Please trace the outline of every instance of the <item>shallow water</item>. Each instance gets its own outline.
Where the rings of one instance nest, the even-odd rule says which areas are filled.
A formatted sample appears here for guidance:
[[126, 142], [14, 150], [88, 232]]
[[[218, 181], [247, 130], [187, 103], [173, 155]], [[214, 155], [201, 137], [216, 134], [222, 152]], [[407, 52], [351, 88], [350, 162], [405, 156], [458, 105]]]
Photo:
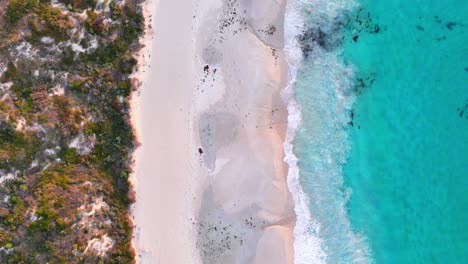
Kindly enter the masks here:
[[[460, 113], [468, 104], [468, 22], [465, 18], [468, 13], [467, 1], [379, 1], [361, 0], [361, 18], [370, 14], [371, 23], [380, 27], [379, 33], [359, 33], [348, 28], [344, 56], [348, 62], [356, 67], [356, 77], [360, 87], [354, 109], [353, 126], [350, 130], [351, 152], [344, 172], [346, 185], [352, 189], [349, 211], [353, 229], [366, 235], [375, 263], [462, 263], [468, 259], [468, 197], [465, 193], [468, 185], [468, 160], [466, 154], [468, 147], [468, 113]], [[351, 39], [358, 35], [356, 42]]]
[[[349, 152], [348, 133], [348, 124], [350, 120], [350, 112], [355, 99], [352, 82], [353, 70], [346, 65], [341, 57], [340, 26], [344, 21], [341, 14], [352, 6], [352, 1], [296, 1], [300, 3], [296, 7], [300, 12], [303, 26], [298, 35], [299, 43], [295, 48], [304, 51], [301, 62], [290, 59], [293, 75], [295, 97], [300, 107], [301, 124], [294, 141], [294, 154], [298, 157], [299, 182], [304, 193], [291, 188], [296, 197], [296, 211], [299, 220], [295, 230], [295, 263], [367, 263], [369, 259], [367, 246], [362, 236], [353, 232], [346, 210], [349, 192], [343, 187], [342, 167], [346, 160]], [[296, 164], [290, 163], [289, 181], [295, 178]], [[293, 59], [295, 54], [294, 45], [287, 45], [287, 52]], [[309, 250], [315, 254], [306, 254]], [[291, 25], [288, 30], [295, 30]], [[305, 204], [297, 202], [305, 200]], [[293, 110], [290, 114], [297, 115]], [[310, 221], [305, 225], [304, 220]], [[310, 241], [314, 243], [303, 243]]]
[[[305, 31], [310, 33], [301, 36], [309, 46], [303, 60], [295, 65], [295, 93], [300, 109], [302, 123], [294, 141], [294, 154], [298, 157], [299, 181], [306, 196], [310, 225], [305, 232], [319, 244], [309, 250], [322, 253], [320, 260], [327, 263], [461, 263], [468, 257], [467, 196], [463, 194], [468, 185], [468, 161], [465, 153], [468, 148], [468, 68], [467, 22], [462, 15], [468, 14], [468, 4], [462, 1], [380, 1], [360, 0], [354, 8], [352, 1], [299, 1]], [[312, 263], [310, 259], [296, 258], [296, 263]], [[308, 250], [302, 246], [298, 251]]]

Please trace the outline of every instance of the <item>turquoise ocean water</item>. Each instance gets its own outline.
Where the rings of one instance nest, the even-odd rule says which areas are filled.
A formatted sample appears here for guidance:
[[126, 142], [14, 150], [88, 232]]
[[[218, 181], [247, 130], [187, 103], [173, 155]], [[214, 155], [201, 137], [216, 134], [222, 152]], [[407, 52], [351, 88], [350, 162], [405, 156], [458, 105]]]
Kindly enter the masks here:
[[[468, 2], [456, 0], [439, 1], [381, 1], [361, 0], [357, 2], [333, 0], [329, 1], [301, 1], [298, 5], [304, 26], [298, 40], [305, 56], [297, 67], [294, 89], [302, 120], [294, 141], [294, 153], [297, 157], [298, 175], [311, 218], [311, 224], [302, 230], [316, 241], [316, 259], [301, 259], [296, 252], [296, 263], [468, 263], [468, 131]], [[302, 246], [299, 251], [308, 250]]]

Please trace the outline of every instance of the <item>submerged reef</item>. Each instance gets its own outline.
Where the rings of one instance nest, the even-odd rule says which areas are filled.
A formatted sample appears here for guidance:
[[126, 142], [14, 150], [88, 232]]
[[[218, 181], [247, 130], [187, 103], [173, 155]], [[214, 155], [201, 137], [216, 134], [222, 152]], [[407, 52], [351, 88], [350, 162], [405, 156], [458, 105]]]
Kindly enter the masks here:
[[0, 3], [0, 263], [134, 263], [134, 253], [131, 246], [133, 228], [129, 208], [134, 198], [128, 179], [131, 168], [131, 156], [136, 144], [129, 118], [129, 100], [131, 92], [135, 87], [130, 76], [137, 62], [133, 55], [140, 49], [139, 38], [143, 31], [143, 20], [139, 0], [62, 0], [54, 1], [32, 0], [5, 0]]

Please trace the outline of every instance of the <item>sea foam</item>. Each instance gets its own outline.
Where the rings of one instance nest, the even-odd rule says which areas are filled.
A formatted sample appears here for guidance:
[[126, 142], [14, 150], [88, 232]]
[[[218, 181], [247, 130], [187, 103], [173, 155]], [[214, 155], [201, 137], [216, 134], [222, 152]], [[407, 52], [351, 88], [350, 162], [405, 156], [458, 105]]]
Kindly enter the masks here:
[[285, 50], [289, 67], [289, 82], [283, 93], [283, 97], [287, 103], [288, 114], [288, 123], [287, 132], [284, 144], [285, 160], [289, 167], [287, 180], [289, 189], [292, 194], [294, 200], [296, 217], [296, 224], [294, 230], [294, 260], [296, 264], [319, 263], [325, 263], [325, 254], [321, 247], [321, 240], [318, 236], [310, 234], [309, 229], [319, 229], [319, 224], [313, 221], [308, 206], [308, 200], [299, 182], [299, 169], [297, 165], [297, 158], [293, 151], [293, 142], [301, 123], [301, 110], [294, 97], [294, 85], [296, 81], [297, 71], [302, 60], [302, 52], [297, 38], [303, 31], [304, 22], [299, 11], [300, 7], [297, 1], [292, 0], [286, 5], [285, 24]]
[[[343, 190], [342, 167], [346, 160], [349, 150], [346, 127], [350, 119], [350, 113], [354, 100], [352, 85], [353, 71], [343, 63], [339, 57], [339, 31], [336, 24], [341, 13], [351, 10], [355, 5], [354, 1], [346, 0], [289, 0], [286, 8], [285, 21], [285, 50], [289, 67], [289, 83], [283, 92], [283, 97], [288, 105], [288, 128], [284, 145], [285, 159], [289, 166], [288, 177], [288, 186], [295, 202], [296, 224], [294, 231], [294, 262], [298, 264], [323, 263], [370, 263], [369, 251], [363, 238], [352, 232], [346, 210], [346, 206], [351, 190]], [[313, 147], [306, 152], [296, 151], [301, 146], [292, 144], [309, 144]], [[308, 98], [296, 98], [298, 85], [308, 93], [299, 95]], [[304, 41], [309, 41], [311, 49], [304, 51]], [[307, 102], [307, 105], [298, 103], [298, 101]], [[319, 37], [328, 37], [328, 39], [316, 39]], [[303, 137], [296, 138], [299, 132]], [[309, 39], [304, 40], [305, 33]], [[321, 46], [319, 42], [327, 44]]]

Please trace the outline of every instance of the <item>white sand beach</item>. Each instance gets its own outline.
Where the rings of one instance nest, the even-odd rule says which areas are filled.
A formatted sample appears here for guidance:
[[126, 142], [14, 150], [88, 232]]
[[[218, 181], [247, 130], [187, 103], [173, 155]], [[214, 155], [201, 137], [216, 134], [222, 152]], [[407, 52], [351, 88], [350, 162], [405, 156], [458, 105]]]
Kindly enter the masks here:
[[294, 204], [286, 183], [287, 165], [284, 161], [283, 145], [287, 123], [287, 110], [280, 94], [287, 84], [287, 66], [285, 62], [283, 28], [285, 1], [281, 0], [202, 0], [196, 1], [160, 0], [146, 5], [147, 22], [152, 28], [146, 36], [147, 46], [140, 56], [140, 72], [136, 75], [142, 82], [140, 94], [133, 99], [133, 120], [141, 146], [137, 151], [134, 177], [136, 196], [136, 203], [133, 211], [136, 228], [134, 241], [139, 263], [293, 263], [293, 230], [295, 221]]

